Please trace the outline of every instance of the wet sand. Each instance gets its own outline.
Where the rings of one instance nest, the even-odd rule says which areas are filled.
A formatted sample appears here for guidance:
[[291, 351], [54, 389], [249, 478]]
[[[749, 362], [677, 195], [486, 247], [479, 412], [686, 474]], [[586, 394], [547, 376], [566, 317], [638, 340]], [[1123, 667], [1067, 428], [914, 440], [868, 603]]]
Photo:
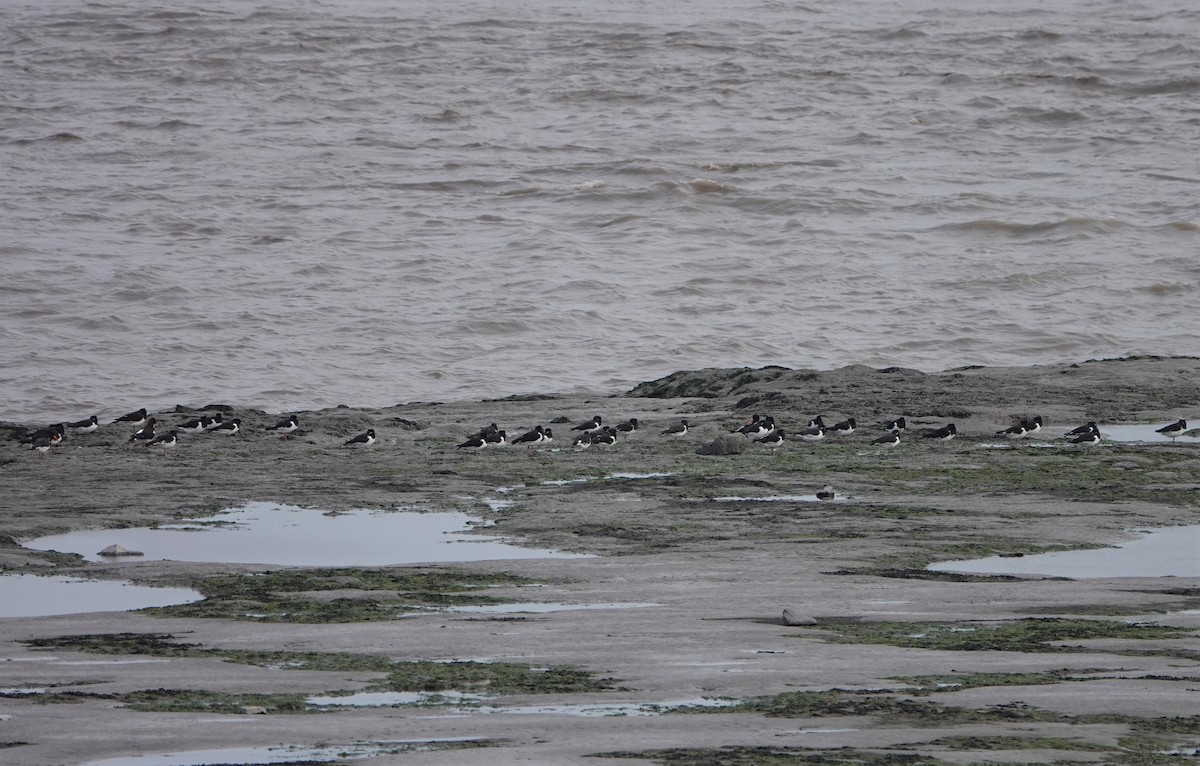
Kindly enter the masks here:
[[[1071, 448], [1058, 435], [1080, 423], [1167, 423], [1200, 410], [1200, 359], [1144, 358], [1021, 368], [974, 368], [935, 373], [851, 367], [835, 371], [711, 370], [678, 374], [617, 397], [557, 397], [301, 412], [301, 429], [288, 441], [263, 433], [278, 416], [234, 406], [248, 428], [241, 436], [189, 435], [167, 454], [126, 443], [132, 429], [109, 425], [39, 455], [12, 439], [0, 443], [6, 509], [0, 515], [0, 565], [8, 571], [41, 571], [183, 585], [200, 575], [271, 567], [124, 559], [89, 564], [51, 558], [18, 545], [45, 533], [168, 522], [260, 500], [335, 511], [362, 508], [466, 511], [496, 523], [483, 531], [534, 546], [594, 554], [592, 558], [504, 560], [448, 565], [456, 569], [517, 574], [547, 583], [537, 588], [498, 587], [493, 593], [523, 602], [650, 604], [654, 606], [512, 615], [441, 613], [383, 622], [288, 624], [108, 613], [0, 620], [0, 689], [36, 688], [112, 693], [158, 688], [271, 693], [362, 689], [377, 673], [278, 670], [193, 658], [111, 664], [69, 664], [114, 659], [75, 652], [33, 650], [19, 642], [33, 638], [117, 632], [168, 633], [203, 647], [361, 653], [406, 660], [488, 659], [583, 668], [615, 681], [618, 690], [576, 695], [504, 697], [492, 705], [667, 703], [837, 689], [906, 692], [900, 677], [969, 672], [1008, 673], [1074, 669], [1104, 678], [940, 692], [922, 699], [975, 710], [1019, 703], [1069, 716], [1112, 714], [1108, 722], [1003, 720], [950, 724], [875, 715], [788, 717], [733, 712], [647, 716], [473, 713], [441, 708], [371, 708], [316, 715], [228, 715], [134, 712], [101, 698], [47, 706], [32, 698], [0, 697], [0, 744], [10, 765], [78, 764], [106, 757], [218, 747], [472, 737], [492, 740], [490, 747], [375, 758], [371, 763], [591, 763], [587, 756], [617, 751], [736, 747], [881, 749], [962, 763], [985, 759], [970, 747], [931, 744], [949, 737], [1057, 738], [1113, 748], [1132, 728], [1125, 718], [1163, 719], [1194, 715], [1200, 643], [1195, 636], [1155, 641], [1107, 638], [1070, 641], [1086, 652], [958, 651], [832, 642], [819, 625], [834, 622], [985, 622], [1081, 616], [1200, 629], [1200, 578], [923, 578], [920, 567], [947, 558], [1119, 543], [1139, 529], [1199, 523], [1200, 440]], [[726, 456], [699, 456], [696, 448], [741, 425], [752, 413], [769, 413], [789, 429], [820, 413], [828, 423], [854, 415], [857, 433]], [[514, 435], [540, 424], [554, 426], [553, 447], [455, 450], [467, 434], [493, 421]], [[610, 450], [570, 448], [570, 427], [598, 413], [609, 423], [638, 417], [641, 430]], [[988, 760], [1104, 759], [1104, 752], [1019, 749], [985, 753]], [[899, 448], [872, 447], [881, 422], [902, 415], [910, 425]], [[1032, 439], [1007, 443], [994, 432], [1038, 414], [1047, 427]], [[839, 495], [833, 502], [724, 500], [718, 498], [807, 497], [828, 483]], [[947, 422], [957, 423], [959, 438], [941, 443], [916, 434]], [[369, 427], [379, 434], [375, 446], [355, 451], [342, 443]], [[205, 409], [193, 403], [158, 418], [172, 424]], [[693, 426], [682, 440], [659, 433], [682, 417]], [[1178, 744], [1200, 742], [1200, 731], [1169, 735]], [[784, 625], [783, 610], [814, 626]]]

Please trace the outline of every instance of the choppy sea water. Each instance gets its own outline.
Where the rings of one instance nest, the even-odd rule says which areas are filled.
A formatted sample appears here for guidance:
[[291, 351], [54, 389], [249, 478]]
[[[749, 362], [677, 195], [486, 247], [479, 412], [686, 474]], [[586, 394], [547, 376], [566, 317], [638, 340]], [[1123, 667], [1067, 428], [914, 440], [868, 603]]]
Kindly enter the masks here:
[[680, 368], [771, 364], [823, 369], [854, 363], [935, 370], [966, 364], [1026, 364], [1145, 353], [1200, 354], [1200, 194], [1200, 10], [1189, 0], [1029, 0], [782, 2], [776, 0], [455, 2], [404, 0], [202, 0], [182, 6], [119, 0], [0, 0], [0, 211], [0, 418], [48, 421], [215, 400], [276, 410], [486, 397], [540, 391], [613, 391]]

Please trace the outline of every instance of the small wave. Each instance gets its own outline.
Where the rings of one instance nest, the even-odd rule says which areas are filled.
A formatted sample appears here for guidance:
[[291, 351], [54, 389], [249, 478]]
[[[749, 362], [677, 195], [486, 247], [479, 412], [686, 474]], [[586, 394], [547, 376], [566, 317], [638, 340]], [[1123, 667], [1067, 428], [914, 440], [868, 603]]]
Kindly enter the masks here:
[[1190, 93], [1200, 90], [1200, 78], [1180, 78], [1146, 83], [1135, 85], [1127, 85], [1123, 88], [1126, 92], [1138, 95], [1157, 95]]
[[1134, 291], [1155, 296], [1168, 296], [1194, 292], [1196, 291], [1196, 286], [1192, 284], [1164, 283], [1158, 283], [1134, 288]]
[[699, 194], [723, 194], [730, 193], [736, 190], [735, 187], [710, 179], [696, 179], [690, 182], [690, 186], [692, 190]]
[[7, 143], [15, 145], [27, 145], [45, 142], [73, 142], [77, 141], [81, 142], [87, 140], [82, 137], [74, 133], [68, 132], [60, 132], [37, 138], [31, 138], [15, 139]]
[[878, 33], [879, 40], [907, 40], [924, 38], [928, 35], [921, 30], [906, 26], [901, 28]]
[[1128, 222], [1117, 219], [1068, 218], [1056, 221], [1049, 221], [1027, 224], [1010, 222], [993, 219], [982, 219], [961, 223], [936, 226], [933, 230], [940, 230], [1005, 234], [1020, 237], [1061, 230], [1094, 233], [1108, 233], [1128, 227]]
[[601, 223], [597, 224], [597, 228], [605, 228], [635, 221], [642, 220], [643, 216], [632, 214], [625, 214]]

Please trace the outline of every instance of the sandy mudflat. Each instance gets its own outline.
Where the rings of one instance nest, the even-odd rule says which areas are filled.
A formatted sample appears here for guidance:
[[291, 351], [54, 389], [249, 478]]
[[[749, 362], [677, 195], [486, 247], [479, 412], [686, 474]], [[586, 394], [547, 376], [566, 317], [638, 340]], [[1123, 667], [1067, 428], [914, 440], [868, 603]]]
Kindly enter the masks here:
[[[920, 566], [970, 553], [1016, 553], [1129, 540], [1133, 529], [1200, 524], [1200, 439], [1069, 447], [1058, 436], [1089, 419], [1104, 425], [1168, 422], [1200, 414], [1200, 359], [1144, 358], [1025, 368], [977, 368], [935, 373], [853, 367], [825, 373], [780, 370], [709, 370], [672, 376], [616, 397], [560, 397], [301, 412], [301, 430], [286, 442], [262, 432], [277, 416], [230, 405], [248, 426], [241, 437], [187, 436], [167, 455], [126, 443], [130, 429], [116, 426], [67, 440], [43, 457], [12, 440], [0, 442], [0, 564], [8, 570], [120, 576], [140, 583], [181, 584], [210, 573], [263, 571], [269, 567], [127, 559], [89, 564], [57, 559], [18, 546], [39, 534], [171, 521], [259, 500], [330, 510], [365, 508], [467, 511], [498, 524], [483, 531], [533, 545], [596, 555], [590, 558], [486, 561], [446, 567], [522, 575], [545, 585], [491, 589], [516, 601], [650, 606], [506, 615], [436, 613], [398, 620], [328, 624], [297, 624], [108, 613], [0, 620], [0, 690], [42, 688], [93, 693], [76, 703], [39, 704], [36, 696], [0, 696], [0, 760], [11, 766], [84, 763], [94, 759], [219, 747], [485, 738], [489, 747], [376, 757], [368, 762], [449, 764], [596, 763], [586, 755], [688, 747], [852, 748], [918, 754], [950, 762], [1113, 760], [1115, 750], [1055, 750], [1055, 741], [1124, 748], [1136, 722], [1196, 715], [1200, 681], [1200, 642], [1194, 634], [1168, 639], [1095, 638], [1063, 641], [1086, 650], [1067, 652], [941, 649], [830, 641], [821, 624], [909, 622], [989, 625], [1035, 617], [1145, 623], [1200, 629], [1200, 577], [1085, 579], [923, 579]], [[612, 706], [848, 689], [905, 700], [914, 675], [1077, 671], [1060, 682], [941, 691], [919, 699], [940, 705], [982, 710], [1037, 708], [1059, 715], [1043, 721], [1003, 716], [948, 723], [887, 714], [776, 716], [740, 712], [649, 716], [488, 713], [452, 708], [384, 707], [315, 714], [230, 715], [132, 711], [102, 696], [146, 689], [199, 689], [230, 693], [309, 694], [362, 688], [380, 673], [262, 668], [198, 657], [168, 659], [34, 650], [19, 642], [33, 638], [120, 632], [165, 633], [202, 647], [360, 653], [402, 660], [506, 660], [540, 666], [572, 665], [614, 680], [615, 690], [573, 695], [501, 697], [487, 706]], [[791, 429], [820, 413], [829, 423], [854, 415], [857, 433], [718, 458], [695, 450], [761, 411]], [[456, 451], [464, 435], [494, 421], [513, 435], [558, 419], [554, 448]], [[609, 451], [570, 449], [570, 426], [598, 413], [612, 423], [636, 416], [640, 431]], [[901, 446], [872, 447], [880, 422], [901, 415], [910, 422]], [[1033, 439], [1008, 443], [994, 432], [1036, 414], [1047, 424]], [[950, 737], [1015, 738], [1032, 743], [1012, 750], [976, 749]], [[1165, 744], [1196, 747], [1200, 740], [1194, 719], [1161, 736]], [[920, 430], [956, 422], [960, 437], [947, 443], [921, 439]], [[348, 450], [342, 442], [372, 426], [380, 441], [368, 450]], [[680, 440], [659, 433], [682, 417], [693, 429]], [[806, 499], [826, 483], [839, 494], [833, 503]], [[787, 627], [782, 610], [817, 625]], [[168, 424], [186, 419], [183, 409], [157, 416]]]

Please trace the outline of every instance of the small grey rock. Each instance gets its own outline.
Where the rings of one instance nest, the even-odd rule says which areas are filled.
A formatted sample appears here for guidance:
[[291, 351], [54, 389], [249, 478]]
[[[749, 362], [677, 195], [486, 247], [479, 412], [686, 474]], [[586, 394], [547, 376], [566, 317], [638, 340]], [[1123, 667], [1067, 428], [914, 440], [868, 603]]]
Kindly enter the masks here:
[[737, 434], [722, 434], [711, 442], [698, 448], [697, 453], [703, 455], [725, 455], [740, 454], [745, 451], [748, 440]]
[[783, 609], [783, 624], [790, 626], [794, 626], [813, 625], [817, 623], [814, 618], [798, 614], [790, 609]]

